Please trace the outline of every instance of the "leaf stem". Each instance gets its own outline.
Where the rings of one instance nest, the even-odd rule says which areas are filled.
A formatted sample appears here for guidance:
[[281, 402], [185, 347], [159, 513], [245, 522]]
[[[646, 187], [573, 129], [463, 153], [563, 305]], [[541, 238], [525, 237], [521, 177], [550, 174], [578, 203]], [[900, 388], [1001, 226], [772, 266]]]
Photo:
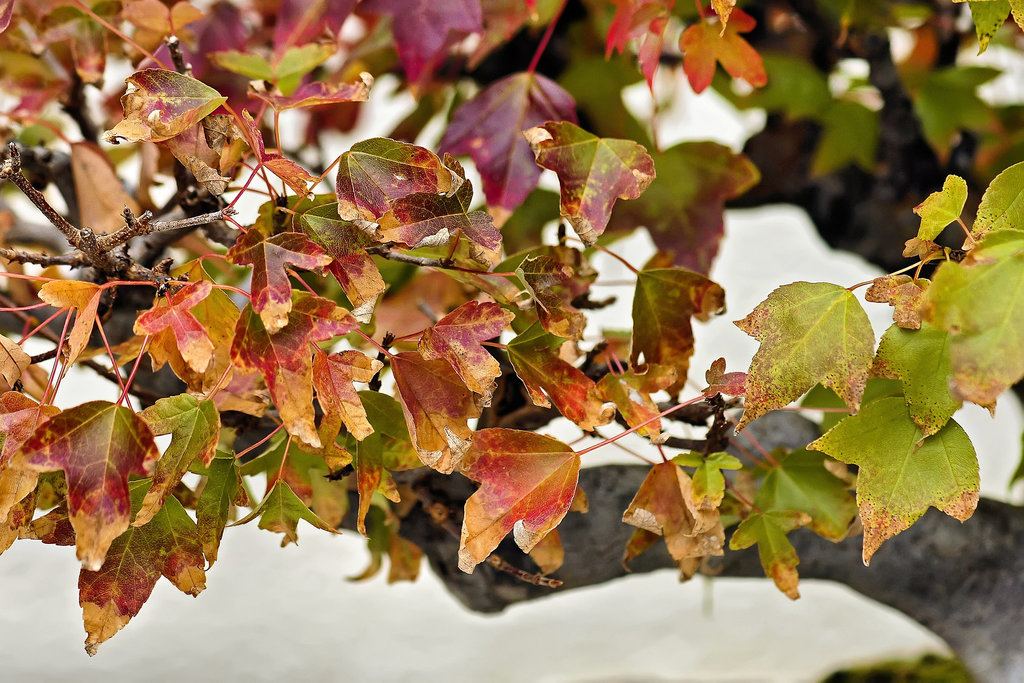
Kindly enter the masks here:
[[562, 0], [559, 7], [556, 11], [548, 25], [538, 45], [527, 69], [527, 73], [531, 74], [535, 73], [541, 57], [549, 42], [559, 19], [567, 4], [567, 0]]
[[237, 460], [248, 453], [259, 447], [271, 439], [276, 433], [282, 429], [284, 425], [282, 423], [264, 437], [244, 450], [235, 454], [235, 459]]
[[117, 402], [118, 406], [127, 398], [130, 387], [140, 366], [142, 358], [146, 351], [152, 335], [146, 335], [143, 341], [142, 345], [136, 358], [131, 371], [124, 385], [124, 389]]
[[[889, 277], [901, 274], [923, 265], [926, 261], [921, 260], [899, 270], [889, 273], [881, 277]], [[847, 290], [852, 292], [860, 287], [873, 284], [877, 278], [859, 283], [846, 288]], [[913, 279], [917, 279], [917, 273]]]

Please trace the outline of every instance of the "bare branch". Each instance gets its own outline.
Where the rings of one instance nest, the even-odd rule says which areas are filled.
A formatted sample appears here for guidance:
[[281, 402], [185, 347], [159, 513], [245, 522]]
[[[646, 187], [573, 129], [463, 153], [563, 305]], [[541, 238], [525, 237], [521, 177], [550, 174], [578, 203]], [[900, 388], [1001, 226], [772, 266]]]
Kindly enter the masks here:
[[11, 141], [8, 145], [9, 153], [8, 157], [0, 167], [0, 179], [10, 180], [40, 211], [64, 236], [73, 247], [79, 247], [81, 239], [80, 231], [55, 210], [40, 192], [33, 187], [31, 183], [21, 170], [21, 157], [18, 145]]

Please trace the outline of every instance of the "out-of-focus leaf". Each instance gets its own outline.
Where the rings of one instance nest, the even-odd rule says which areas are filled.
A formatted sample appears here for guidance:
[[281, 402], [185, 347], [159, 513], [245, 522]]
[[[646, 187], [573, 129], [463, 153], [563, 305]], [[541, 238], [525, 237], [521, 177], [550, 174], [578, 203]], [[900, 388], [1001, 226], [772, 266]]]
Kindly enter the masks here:
[[714, 75], [716, 63], [720, 63], [730, 76], [744, 80], [752, 86], [757, 87], [764, 85], [767, 79], [761, 57], [740, 34], [752, 31], [757, 22], [742, 10], [734, 8], [731, 13], [731, 23], [721, 26], [701, 20], [688, 27], [680, 37], [679, 46], [684, 53], [684, 70], [695, 93], [701, 93], [710, 85]]

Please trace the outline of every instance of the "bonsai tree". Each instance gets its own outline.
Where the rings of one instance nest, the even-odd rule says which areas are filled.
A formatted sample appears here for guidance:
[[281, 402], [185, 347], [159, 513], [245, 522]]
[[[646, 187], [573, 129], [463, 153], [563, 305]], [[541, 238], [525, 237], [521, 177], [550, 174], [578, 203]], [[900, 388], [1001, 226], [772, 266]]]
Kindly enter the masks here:
[[[990, 408], [1024, 376], [1024, 220], [1021, 108], [980, 98], [977, 88], [1002, 74], [968, 59], [986, 48], [1016, 54], [1023, 14], [1008, 0], [880, 5], [795, 0], [697, 5], [660, 0], [214, 2], [0, 0], [3, 159], [0, 396], [0, 549], [22, 538], [75, 547], [89, 653], [137, 615], [161, 575], [192, 596], [203, 590], [227, 526], [252, 522], [294, 543], [300, 519], [327, 533], [356, 529], [391, 581], [416, 579], [424, 554], [455, 595], [477, 611], [658, 567], [675, 567], [684, 581], [699, 572], [766, 576], [796, 600], [800, 575], [834, 579], [902, 610], [943, 636], [978, 676], [1012, 678], [1024, 670], [1022, 633], [1011, 605], [1024, 596], [1024, 519], [1014, 506], [979, 500], [978, 458], [954, 415], [966, 401]], [[831, 244], [863, 254], [892, 273], [865, 283], [794, 282], [767, 293], [755, 310], [739, 312], [735, 330], [760, 342], [749, 368], [727, 358], [693, 368], [693, 323], [724, 313], [725, 291], [708, 277], [722, 235], [724, 208], [775, 202], [799, 203]], [[767, 122], [739, 151], [708, 140], [658, 144], [656, 119], [674, 90], [713, 91], [737, 108], [764, 110]], [[632, 319], [619, 330], [595, 329], [588, 313], [611, 304], [597, 292], [596, 252], [616, 258], [633, 275]], [[369, 100], [413, 97], [411, 113], [367, 139], [351, 139]], [[588, 454], [634, 432], [645, 440], [636, 465], [586, 467]], [[53, 404], [74, 365], [97, 373], [96, 393], [62, 411]], [[644, 264], [616, 247], [635, 231], [646, 231], [658, 252]], [[651, 119], [638, 118], [623, 102], [623, 90], [638, 83], [651, 91]], [[877, 340], [863, 306], [891, 307], [893, 325]], [[544, 434], [556, 417], [574, 425], [576, 441]], [[774, 418], [791, 406], [813, 412], [821, 424]], [[559, 191], [538, 186], [547, 170]]]

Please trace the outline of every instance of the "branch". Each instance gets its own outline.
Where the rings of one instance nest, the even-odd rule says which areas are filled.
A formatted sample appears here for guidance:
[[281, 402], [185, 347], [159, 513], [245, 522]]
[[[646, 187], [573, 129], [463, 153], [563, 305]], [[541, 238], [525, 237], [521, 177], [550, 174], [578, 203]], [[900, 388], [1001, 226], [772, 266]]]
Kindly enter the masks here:
[[56, 227], [73, 247], [78, 247], [81, 240], [80, 231], [56, 211], [39, 191], [34, 188], [26, 176], [22, 173], [20, 149], [16, 143], [10, 141], [8, 145], [9, 153], [8, 157], [0, 167], [0, 179], [8, 180], [17, 186], [28, 199], [35, 205], [48, 221]]

